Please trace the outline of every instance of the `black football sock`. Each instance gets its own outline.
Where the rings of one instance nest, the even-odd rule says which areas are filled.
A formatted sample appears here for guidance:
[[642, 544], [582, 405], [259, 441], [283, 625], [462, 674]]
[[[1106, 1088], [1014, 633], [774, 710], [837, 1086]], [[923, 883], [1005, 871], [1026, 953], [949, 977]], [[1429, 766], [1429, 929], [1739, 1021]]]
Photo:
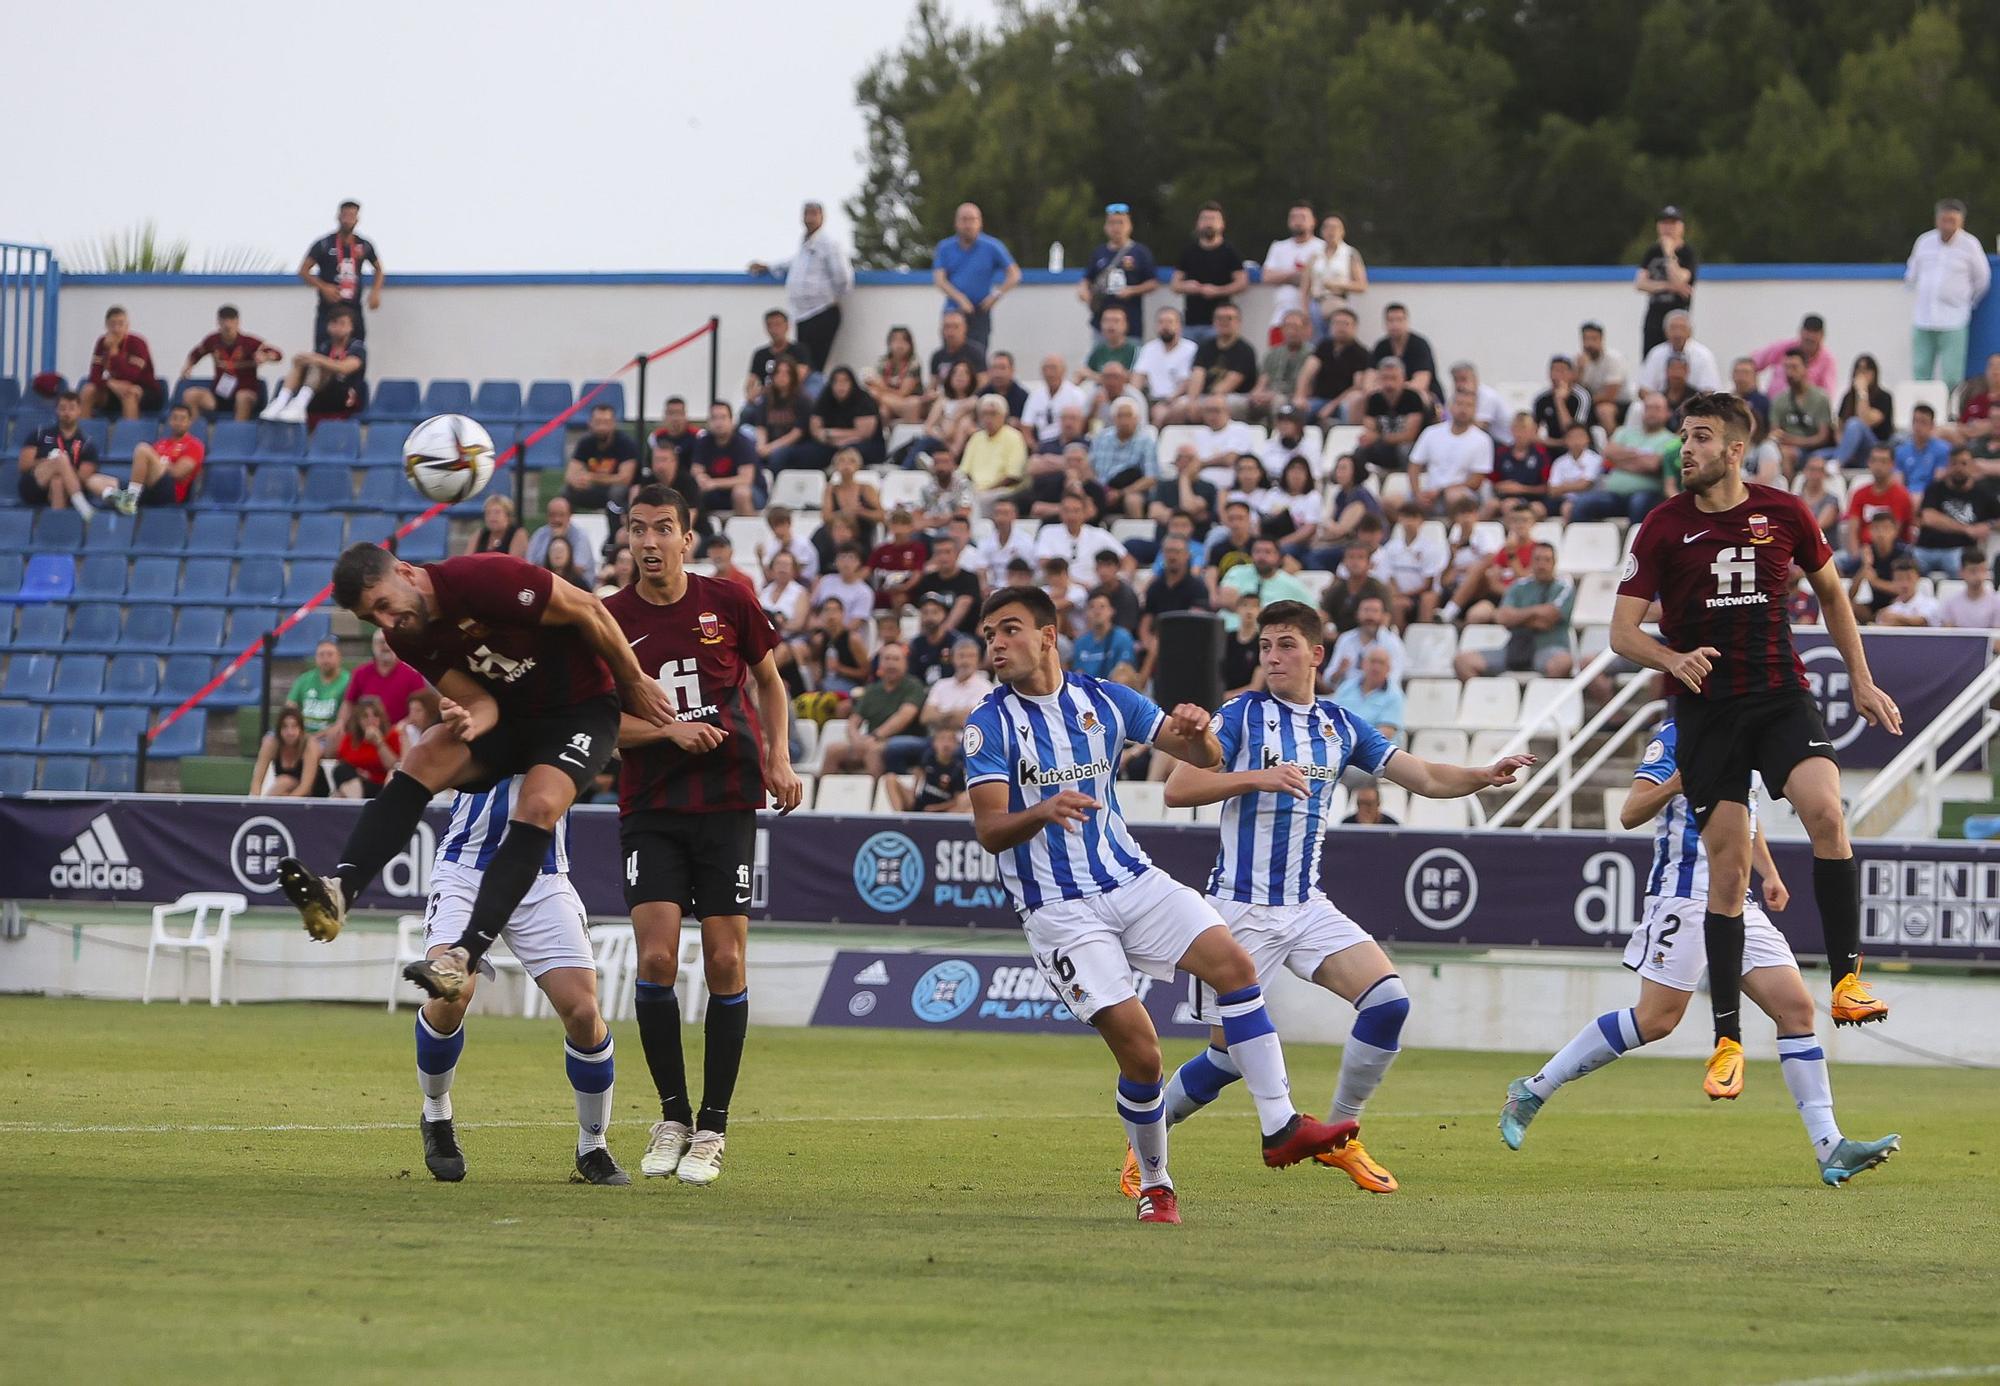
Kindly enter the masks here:
[[692, 1126], [693, 1118], [688, 1094], [678, 998], [673, 987], [641, 980], [635, 983], [635, 1013], [645, 1057], [661, 1102], [662, 1119]]
[[728, 996], [711, 994], [705, 1020], [704, 1099], [696, 1123], [697, 1129], [725, 1132], [728, 1110], [740, 1067], [747, 1025], [747, 989]]
[[1708, 962], [1710, 990], [1716, 1039], [1740, 1040], [1741, 971], [1744, 954], [1744, 921], [1741, 915], [1724, 915], [1710, 910], [1704, 917], [1704, 938]]
[[407, 772], [395, 771], [376, 797], [366, 803], [343, 849], [341, 858], [333, 874], [339, 881], [350, 908], [360, 892], [372, 883], [392, 856], [407, 849], [433, 793]]
[[512, 819], [484, 872], [465, 930], [457, 942], [476, 963], [497, 939], [544, 866], [554, 839], [551, 830]]
[[1857, 861], [1852, 856], [1839, 859], [1813, 858], [1813, 891], [1821, 920], [1831, 982], [1836, 983], [1859, 968], [1860, 920], [1859, 876]]

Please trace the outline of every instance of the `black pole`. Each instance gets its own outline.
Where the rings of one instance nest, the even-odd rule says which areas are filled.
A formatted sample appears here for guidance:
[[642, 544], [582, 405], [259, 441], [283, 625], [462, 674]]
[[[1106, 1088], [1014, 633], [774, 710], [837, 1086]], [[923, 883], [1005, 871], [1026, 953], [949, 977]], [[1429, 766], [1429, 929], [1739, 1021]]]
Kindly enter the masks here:
[[711, 316], [709, 323], [709, 355], [708, 398], [704, 403], [704, 408], [719, 398], [719, 317]]
[[277, 636], [275, 631], [266, 631], [261, 638], [262, 652], [262, 681], [260, 705], [260, 738], [270, 732], [272, 723], [272, 705], [274, 668], [274, 653]]
[[527, 449], [524, 445], [517, 448], [514, 464], [515, 469], [513, 480], [514, 503], [517, 521], [526, 525], [528, 516], [526, 506], [526, 463]]
[[647, 464], [643, 461], [648, 450], [646, 419], [648, 359], [643, 353], [633, 358], [637, 368], [636, 397], [636, 412], [632, 422], [635, 443], [642, 457], [642, 468]]
[[133, 791], [143, 793], [145, 789], [149, 747], [151, 734], [150, 730], [141, 730], [137, 735]]

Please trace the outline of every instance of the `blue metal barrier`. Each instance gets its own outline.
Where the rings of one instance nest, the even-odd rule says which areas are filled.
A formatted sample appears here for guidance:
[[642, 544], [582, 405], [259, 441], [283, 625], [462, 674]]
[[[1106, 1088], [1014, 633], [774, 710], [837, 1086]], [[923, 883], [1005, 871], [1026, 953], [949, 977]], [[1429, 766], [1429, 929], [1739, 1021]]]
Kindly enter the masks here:
[[55, 369], [57, 320], [56, 311], [60, 278], [59, 263], [53, 251], [46, 247], [0, 242], [0, 380], [16, 381], [23, 393], [36, 373]]

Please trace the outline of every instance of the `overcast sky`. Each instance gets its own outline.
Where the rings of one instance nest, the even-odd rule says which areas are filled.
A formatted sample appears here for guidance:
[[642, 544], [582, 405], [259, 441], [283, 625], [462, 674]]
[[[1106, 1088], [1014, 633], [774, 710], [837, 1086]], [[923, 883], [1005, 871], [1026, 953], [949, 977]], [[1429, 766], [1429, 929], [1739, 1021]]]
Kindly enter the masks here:
[[[69, 248], [149, 218], [196, 253], [242, 246], [277, 255], [292, 269], [310, 241], [332, 229], [336, 203], [353, 196], [390, 272], [740, 268], [750, 258], [775, 259], [797, 240], [799, 203], [821, 199], [845, 239], [843, 201], [859, 187], [864, 127], [852, 100], [855, 78], [905, 31], [915, 0], [569, 0], [347, 0], [339, 4], [226, 6], [71, 0], [10, 11], [6, 27], [13, 76], [0, 87], [0, 125], [18, 159], [0, 191], [0, 239]], [[989, 22], [994, 0], [946, 0], [954, 16]]]

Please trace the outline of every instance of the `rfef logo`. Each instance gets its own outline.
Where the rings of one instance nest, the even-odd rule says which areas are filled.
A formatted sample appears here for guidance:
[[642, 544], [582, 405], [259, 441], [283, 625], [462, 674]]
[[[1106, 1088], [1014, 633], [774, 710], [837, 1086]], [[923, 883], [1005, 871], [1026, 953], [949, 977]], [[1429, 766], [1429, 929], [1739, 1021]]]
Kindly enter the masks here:
[[1472, 864], [1462, 853], [1448, 848], [1433, 848], [1418, 856], [1412, 863], [1406, 876], [1405, 897], [1412, 916], [1427, 928], [1443, 931], [1456, 927], [1471, 914], [1478, 898], [1478, 878]]
[[288, 828], [276, 818], [259, 816], [244, 821], [238, 828], [231, 841], [229, 856], [232, 871], [239, 883], [251, 894], [271, 894], [278, 890], [277, 869], [281, 858], [297, 856], [297, 849]]

